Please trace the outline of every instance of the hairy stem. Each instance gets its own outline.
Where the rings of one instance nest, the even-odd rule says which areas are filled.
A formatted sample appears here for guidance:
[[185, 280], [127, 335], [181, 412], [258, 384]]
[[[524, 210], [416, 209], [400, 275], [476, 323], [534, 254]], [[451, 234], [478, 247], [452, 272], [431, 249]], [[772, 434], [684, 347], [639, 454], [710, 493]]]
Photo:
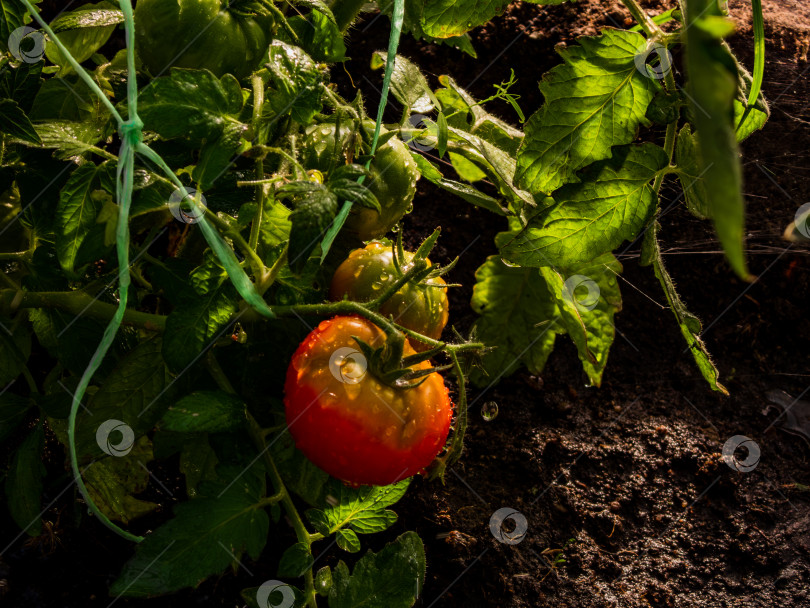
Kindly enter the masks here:
[[[8, 290], [0, 290], [0, 313], [6, 314], [11, 313], [20, 308], [57, 308], [77, 315], [104, 321], [108, 321], [114, 317], [117, 309], [116, 305], [100, 301], [83, 291], [61, 292], [37, 292]], [[123, 317], [123, 324], [137, 326], [150, 331], [163, 331], [165, 327], [166, 316], [158, 315], [127, 309]]]
[[[249, 248], [253, 251], [257, 249], [263, 214], [264, 200], [265, 189], [263, 184], [257, 183], [256, 190], [257, 209], [252, 224], [248, 244]], [[264, 84], [260, 76], [256, 75], [252, 76], [253, 102], [253, 107], [252, 124], [254, 132], [258, 132], [262, 109], [264, 102]], [[255, 173], [257, 182], [261, 182], [264, 178], [264, 161], [261, 157], [256, 160], [255, 167]]]
[[662, 32], [660, 28], [644, 10], [636, 0], [622, 0], [622, 2], [647, 35], [651, 37], [659, 36]]
[[[264, 431], [250, 413], [246, 412], [249, 433], [256, 448], [262, 456], [268, 475], [275, 490], [276, 494], [263, 500], [259, 505], [264, 506], [278, 502], [282, 504], [292, 524], [299, 542], [311, 545], [314, 536], [307, 529], [284, 483], [267, 446]], [[236, 392], [217, 360], [212, 350], [206, 357], [206, 365], [212, 378], [223, 391], [233, 394]], [[311, 567], [305, 575], [305, 591], [308, 606], [316, 608], [314, 579]]]

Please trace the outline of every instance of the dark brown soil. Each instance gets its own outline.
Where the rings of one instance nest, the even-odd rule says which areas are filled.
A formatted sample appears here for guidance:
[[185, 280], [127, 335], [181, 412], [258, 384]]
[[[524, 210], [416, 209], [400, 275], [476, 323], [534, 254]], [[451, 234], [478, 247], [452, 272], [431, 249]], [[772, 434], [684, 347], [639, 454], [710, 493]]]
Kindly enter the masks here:
[[[587, 388], [573, 345], [561, 338], [541, 378], [519, 373], [492, 388], [470, 394], [471, 422], [464, 457], [447, 476], [445, 485], [418, 480], [396, 509], [401, 519], [390, 531], [371, 540], [373, 549], [405, 530], [416, 530], [427, 544], [428, 577], [419, 606], [526, 608], [537, 607], [810, 607], [810, 441], [783, 431], [764, 394], [776, 388], [798, 398], [810, 385], [810, 251], [779, 239], [798, 207], [808, 201], [810, 122], [807, 52], [810, 29], [810, 9], [802, 0], [765, 2], [768, 61], [764, 92], [772, 102], [771, 122], [744, 145], [751, 271], [760, 278], [749, 286], [733, 277], [707, 224], [694, 219], [678, 204], [663, 218], [662, 245], [669, 268], [687, 305], [704, 320], [705, 338], [732, 396], [713, 394], [697, 373], [651, 269], [637, 266], [638, 245], [622, 253], [624, 311], [616, 318], [618, 334], [601, 388]], [[403, 39], [402, 51], [433, 76], [449, 73], [480, 98], [492, 93], [489, 81], [506, 79], [514, 67], [521, 106], [529, 112], [542, 102], [535, 82], [558, 61], [553, 46], [612, 24], [624, 25], [626, 14], [616, 1], [582, 1], [558, 6], [517, 5], [472, 37], [479, 56], [475, 62], [449, 49]], [[55, 548], [17, 545], [3, 556], [11, 606], [108, 606], [107, 586], [131, 554], [131, 546], [90, 521], [77, 530], [63, 523]], [[452, 323], [466, 331], [474, 317], [469, 307], [474, 271], [493, 250], [492, 237], [501, 228], [491, 217], [422, 183], [416, 211], [405, 227], [414, 242], [440, 225], [445, 228], [435, 258], [443, 263], [467, 249], [451, 279], [464, 285], [452, 291]], [[205, 582], [198, 590], [146, 602], [119, 599], [115, 606], [241, 606], [238, 591], [274, 576], [275, 562], [267, 558], [248, 565], [255, 577], [240, 572]], [[372, 51], [384, 47], [388, 24], [383, 19], [355, 30], [348, 70], [373, 108], [377, 83], [358, 78]], [[723, 444], [735, 434], [751, 437], [762, 451], [760, 464], [748, 474], [731, 470], [720, 457]], [[529, 526], [525, 539], [515, 546], [498, 542], [488, 528], [492, 513], [504, 507], [523, 513]], [[750, 68], [753, 45], [744, 1], [732, 0], [731, 8], [741, 27], [731, 44]], [[331, 546], [317, 559], [333, 566], [342, 552]], [[494, 401], [500, 413], [488, 422], [479, 412]], [[491, 108], [512, 122], [516, 118], [509, 105]], [[72, 508], [60, 502], [64, 519], [73, 518]], [[350, 86], [347, 76], [340, 81], [347, 94]], [[656, 1], [647, 8], [669, 8]]]

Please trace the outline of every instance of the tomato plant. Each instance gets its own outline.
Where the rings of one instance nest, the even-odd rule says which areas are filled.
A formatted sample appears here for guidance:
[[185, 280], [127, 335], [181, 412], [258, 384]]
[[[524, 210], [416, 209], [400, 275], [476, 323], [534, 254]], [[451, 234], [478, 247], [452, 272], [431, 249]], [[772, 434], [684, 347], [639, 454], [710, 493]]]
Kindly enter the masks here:
[[[56, 17], [30, 0], [13, 0], [0, 13], [0, 263], [3, 267], [0, 312], [0, 440], [9, 443], [5, 494], [11, 518], [31, 537], [45, 530], [50, 505], [41, 511], [46, 484], [64, 476], [45, 455], [61, 453], [93, 520], [138, 544], [110, 591], [115, 596], [147, 597], [177, 592], [268, 550], [285, 585], [270, 579], [243, 592], [251, 606], [275, 593], [290, 605], [354, 606], [409, 607], [419, 598], [426, 570], [422, 541], [410, 531], [356, 561], [314, 570], [313, 545], [331, 538], [345, 554], [360, 551], [362, 535], [387, 531], [397, 517], [390, 511], [419, 471], [440, 479], [462, 454], [467, 418], [467, 382], [488, 387], [522, 367], [540, 374], [558, 336], [571, 337], [591, 385], [601, 383], [621, 306], [616, 248], [642, 240], [642, 263], [652, 267], [698, 367], [714, 390], [725, 391], [700, 335], [701, 323], [681, 302], [659, 251], [662, 185], [680, 185], [689, 211], [712, 222], [734, 272], [747, 279], [738, 143], [763, 126], [769, 111], [763, 96], [761, 39], [752, 76], [737, 62], [723, 40], [733, 31], [717, 2], [696, 0], [652, 18], [633, 0], [622, 1], [638, 25], [630, 30], [609, 28], [560, 50], [562, 62], [540, 81], [544, 100], [519, 129], [485, 107], [497, 98], [526, 118], [511, 88], [516, 72], [480, 101], [444, 74], [433, 87], [416, 63], [396, 54], [401, 32], [475, 56], [468, 31], [492, 19], [505, 4], [450, 0], [377, 3], [392, 22], [389, 52], [376, 54], [369, 70], [386, 66], [375, 120], [359, 94], [344, 95], [330, 80], [331, 70], [343, 70], [355, 20], [366, 2], [294, 0], [295, 11], [267, 0], [193, 0], [83, 3]], [[471, 303], [478, 318], [467, 334], [441, 340], [449, 310], [443, 269], [429, 262], [438, 230], [412, 253], [403, 250], [401, 225], [394, 245], [373, 241], [395, 229], [409, 209], [418, 214], [417, 181], [424, 178], [503, 227], [476, 274]], [[161, 503], [149, 492], [155, 460], [189, 500]], [[290, 522], [297, 542], [281, 548], [271, 528]], [[382, 126], [389, 90], [402, 109], [399, 120]], [[443, 372], [455, 390], [453, 411]]]
[[[401, 277], [413, 260], [415, 253], [402, 251], [400, 260], [395, 263], [396, 248], [378, 241], [372, 241], [363, 248], [352, 251], [336, 270], [330, 285], [330, 298], [336, 302], [346, 297], [351, 300], [366, 302], [374, 300], [389, 283]], [[428, 273], [423, 281], [406, 283], [378, 309], [381, 313], [392, 318], [399, 325], [435, 340], [440, 338], [449, 316], [445, 281], [438, 275]], [[425, 350], [427, 345], [415, 340], [412, 345], [417, 350]], [[430, 269], [430, 261], [426, 259], [426, 265]]]

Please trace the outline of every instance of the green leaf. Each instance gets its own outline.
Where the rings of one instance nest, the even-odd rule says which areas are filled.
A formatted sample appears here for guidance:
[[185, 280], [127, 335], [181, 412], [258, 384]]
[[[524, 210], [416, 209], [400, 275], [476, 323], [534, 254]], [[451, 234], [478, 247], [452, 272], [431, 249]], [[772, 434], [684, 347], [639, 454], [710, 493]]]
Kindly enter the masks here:
[[478, 386], [486, 386], [512, 374], [524, 364], [534, 374], [541, 372], [554, 346], [556, 335], [566, 330], [557, 322], [558, 312], [545, 281], [535, 268], [520, 268], [507, 265], [497, 256], [491, 256], [476, 270], [471, 306], [480, 317], [476, 322], [477, 335], [486, 345], [496, 347], [483, 356], [483, 370], [473, 369], [470, 379]]
[[195, 145], [216, 141], [225, 134], [237, 130], [241, 132], [247, 128], [239, 119], [243, 105], [242, 91], [237, 80], [228, 74], [219, 79], [207, 70], [197, 70], [172, 68], [170, 75], [154, 79], [139, 95], [138, 111], [146, 129], [154, 131], [166, 139], [185, 138]]
[[447, 115], [454, 114], [453, 118], [448, 118], [448, 123], [452, 126], [476, 135], [513, 156], [517, 153], [518, 148], [524, 137], [523, 132], [486, 111], [468, 92], [463, 89], [449, 76], [441, 75], [438, 81], [446, 88], [437, 90], [436, 95], [441, 102], [443, 113]]
[[21, 396], [6, 391], [0, 395], [0, 444], [11, 436], [25, 418], [27, 412], [31, 404], [30, 400]]
[[61, 191], [59, 203], [56, 212], [56, 248], [60, 264], [67, 274], [74, 275], [77, 271], [73, 269], [79, 252], [90, 232], [96, 225], [96, 219], [104, 200], [95, 193], [101, 188], [100, 180], [109, 168], [104, 165], [97, 166], [92, 163], [85, 163], [74, 171]]
[[647, 107], [660, 87], [657, 81], [637, 68], [636, 56], [646, 45], [644, 37], [634, 32], [607, 29], [600, 36], [579, 38], [580, 46], [567, 47], [558, 51], [566, 63], [547, 72], [539, 86], [546, 100], [543, 107], [530, 117], [526, 124], [526, 136], [518, 152], [516, 180], [520, 186], [534, 192], [550, 193], [564, 184], [579, 181], [575, 172], [595, 161], [610, 158], [612, 146], [627, 144], [635, 139], [639, 127], [650, 124], [645, 115]]
[[0, 99], [0, 131], [14, 138], [38, 145], [41, 144], [40, 137], [23, 110], [14, 100], [8, 99]]
[[282, 554], [278, 568], [277, 576], [284, 578], [284, 577], [297, 578], [303, 576], [305, 572], [311, 568], [314, 562], [309, 545], [303, 542], [299, 542], [292, 545]]
[[677, 174], [684, 192], [685, 201], [688, 209], [698, 218], [705, 219], [709, 217], [710, 209], [710, 203], [706, 189], [705, 180], [700, 169], [698, 160], [697, 137], [692, 133], [690, 125], [686, 123], [678, 135], [676, 146]]
[[7, 65], [5, 70], [0, 73], [0, 99], [13, 99], [25, 112], [29, 112], [42, 83], [41, 78], [42, 67], [44, 62], [23, 63], [12, 69]]
[[4, 390], [7, 385], [19, 376], [31, 355], [31, 333], [28, 325], [24, 323], [13, 323], [4, 317], [0, 317], [0, 391]]
[[206, 255], [205, 263], [193, 271], [191, 281], [197, 296], [193, 298], [185, 298], [168, 316], [164, 333], [162, 354], [168, 368], [174, 373], [181, 373], [197, 361], [216, 339], [222, 336], [237, 308], [237, 295], [223, 268], [209, 250]]
[[[295, 447], [295, 442], [286, 427], [270, 442], [271, 452], [287, 488], [302, 498], [311, 505], [324, 505], [330, 476], [321, 469], [317, 467]], [[323, 534], [329, 535], [329, 524], [322, 511], [317, 510], [323, 522]]]
[[[436, 99], [425, 77], [414, 63], [400, 55], [395, 55], [394, 66], [391, 79], [391, 92], [400, 103], [410, 112], [414, 113], [427, 114], [433, 111], [436, 103]], [[371, 69], [380, 69], [386, 65], [387, 53], [382, 51], [377, 51], [372, 55]]]
[[348, 552], [353, 553], [358, 552], [361, 548], [360, 539], [354, 531], [350, 529], [342, 529], [337, 531], [336, 536], [336, 540], [338, 547]]
[[451, 163], [461, 179], [471, 183], [485, 179], [487, 176], [486, 172], [482, 171], [476, 164], [468, 160], [464, 156], [450, 151], [449, 156]]
[[39, 121], [62, 121], [67, 120], [80, 122], [87, 121], [87, 126], [95, 131], [109, 133], [111, 125], [109, 111], [89, 88], [74, 75], [70, 75], [64, 78], [53, 77], [44, 81], [35, 98], [28, 116], [35, 124]]
[[133, 496], [145, 491], [149, 483], [150, 476], [146, 464], [153, 459], [151, 441], [145, 436], [137, 440], [128, 454], [122, 457], [107, 457], [95, 462], [83, 469], [83, 477], [88, 490], [94, 502], [105, 515], [111, 519], [126, 524], [135, 519], [153, 511], [158, 507], [157, 503], [140, 499]]
[[220, 391], [196, 391], [182, 398], [165, 413], [160, 423], [161, 429], [179, 432], [217, 432], [234, 430], [242, 426], [245, 421], [245, 404], [239, 397]]
[[123, 358], [92, 397], [84, 408], [80, 407], [76, 427], [76, 442], [78, 455], [98, 457], [103, 455], [97, 443], [96, 431], [106, 420], [120, 420], [132, 428], [136, 438], [150, 430], [166, 409], [173, 395], [169, 391], [172, 381], [161, 358], [161, 339], [157, 337], [142, 342]]
[[66, 120], [35, 123], [34, 127], [38, 135], [42, 147], [56, 150], [55, 156], [60, 159], [69, 160], [83, 155], [87, 152], [91, 152], [102, 158], [109, 159], [113, 156], [95, 145], [103, 138], [103, 132], [98, 129], [90, 122], [75, 122]]
[[341, 179], [335, 180], [330, 177], [328, 187], [335, 195], [340, 200], [350, 200], [356, 205], [376, 210], [378, 214], [381, 213], [380, 203], [370, 188], [351, 179]]
[[752, 76], [740, 62], [736, 60], [738, 75], [738, 92], [734, 102], [734, 122], [737, 141], [742, 142], [755, 132], [763, 127], [770, 117], [770, 107], [761, 90], [758, 95], [754, 104], [749, 107], [748, 102], [752, 84]]
[[[460, 50], [473, 58], [477, 57], [468, 34], [443, 38], [436, 37], [426, 34], [422, 27], [421, 16], [424, 5], [424, 0], [405, 1], [405, 12], [402, 33], [408, 33], [415, 39], [439, 45], [445, 45]], [[377, 4], [380, 8], [381, 12], [390, 18], [393, 10], [393, 0], [378, 0]]]
[[[307, 16], [295, 16], [288, 19], [288, 23], [298, 37], [298, 45], [316, 61], [328, 63], [341, 62], [345, 60], [346, 47], [343, 38], [329, 11], [329, 16], [320, 10], [314, 10]], [[279, 37], [289, 43], [293, 43], [285, 30], [281, 30]]]
[[[350, 526], [357, 533], [368, 534], [383, 531], [392, 525], [397, 519], [396, 513], [385, 508], [400, 500], [405, 493], [410, 482], [410, 478], [392, 485], [386, 486], [365, 486], [355, 490], [347, 487], [340, 482], [333, 480], [329, 488], [333, 498], [330, 502], [330, 506], [321, 510], [313, 509], [307, 511], [307, 516], [313, 524], [318, 523], [325, 536]], [[350, 543], [350, 536], [342, 542]]]
[[482, 1], [464, 0], [422, 0], [423, 7], [421, 22], [421, 27], [427, 35], [439, 38], [445, 38], [462, 35], [468, 31], [489, 21], [498, 14], [509, 4], [509, 0], [486, 0]]
[[614, 315], [621, 310], [622, 302], [617, 277], [623, 268], [612, 254], [608, 253], [586, 264], [563, 271], [550, 267], [544, 267], [540, 269], [559, 311], [560, 321], [577, 347], [580, 360], [592, 385], [599, 386], [607, 361], [609, 350], [615, 336]]
[[327, 597], [332, 585], [332, 574], [329, 566], [324, 566], [318, 570], [315, 576], [315, 588], [319, 596]]
[[338, 200], [335, 194], [324, 188], [309, 193], [295, 204], [295, 209], [289, 217], [292, 223], [290, 236], [288, 257], [290, 268], [298, 274], [302, 271], [311, 253], [318, 245], [323, 235], [330, 226], [337, 213], [338, 207]]
[[509, 213], [508, 209], [504, 208], [498, 200], [488, 195], [481, 192], [471, 185], [444, 178], [438, 168], [423, 156], [412, 152], [412, 157], [415, 161], [422, 176], [444, 190], [453, 194], [474, 205], [481, 207], [499, 215], [505, 216]]
[[15, 453], [8, 471], [5, 484], [5, 491], [9, 513], [17, 525], [32, 537], [39, 536], [42, 527], [41, 510], [42, 480], [46, 472], [43, 462], [44, 436], [44, 428], [40, 423], [23, 441]]
[[376, 554], [370, 551], [357, 562], [351, 575], [348, 568], [344, 562], [339, 562], [333, 573], [333, 583], [329, 593], [329, 608], [410, 608], [421, 593], [425, 578], [425, 559], [423, 542], [415, 532], [406, 532]]
[[[123, 13], [107, 2], [101, 2], [83, 6], [79, 9], [60, 15], [51, 25], [60, 40], [77, 62], [81, 63], [89, 59], [107, 42], [115, 28], [116, 24], [123, 21]], [[60, 51], [52, 41], [48, 41], [46, 45], [46, 56], [53, 63], [60, 66], [59, 77], [72, 72], [72, 68]]]
[[289, 218], [291, 212], [280, 202], [276, 200], [267, 200], [260, 229], [260, 242], [267, 247], [274, 247], [283, 243], [289, 239], [292, 224]]
[[516, 169], [516, 162], [512, 155], [478, 135], [450, 127], [450, 138], [462, 144], [454, 147], [454, 152], [473, 162], [487, 173], [488, 177], [496, 184], [501, 194], [517, 209], [521, 209], [525, 207], [534, 207], [536, 203], [534, 197], [528, 192], [517, 187], [515, 183]]
[[678, 294], [673, 281], [665, 267], [661, 254], [657, 236], [660, 225], [656, 222], [646, 234], [642, 254], [642, 260], [653, 265], [654, 272], [663, 288], [670, 307], [678, 323], [679, 327], [701, 373], [713, 390], [728, 395], [727, 389], [718, 381], [719, 374], [700, 335], [702, 329], [700, 320], [688, 310]]
[[[10, 35], [13, 31], [31, 21], [31, 17], [22, 3], [13, 1], [0, 2], [0, 49], [4, 52], [8, 50], [8, 43]], [[34, 0], [31, 3], [36, 6], [41, 0]]]
[[211, 496], [200, 498], [179, 504], [174, 509], [174, 518], [151, 533], [137, 546], [135, 556], [125, 565], [120, 577], [111, 585], [110, 592], [113, 596], [140, 597], [169, 593], [188, 587], [195, 587], [207, 577], [220, 572], [237, 560], [246, 552], [253, 559], [257, 559], [266, 542], [269, 528], [269, 519], [266, 512], [255, 504], [263, 497], [256, 490], [241, 483], [234, 483], [229, 487], [212, 489]]
[[[104, 327], [96, 321], [85, 317], [80, 317], [55, 309], [31, 309], [28, 314], [35, 334], [42, 345], [72, 373], [81, 376], [94, 353], [97, 345], [102, 338]], [[113, 360], [107, 357], [100, 370], [99, 377], [107, 371]]]
[[85, 28], [96, 28], [114, 25], [124, 22], [124, 16], [122, 11], [116, 8], [110, 2], [99, 2], [99, 3], [85, 5], [78, 9], [65, 13], [61, 13], [57, 19], [53, 21], [50, 25], [55, 34], [71, 30]]
[[727, 258], [734, 271], [742, 278], [749, 279], [744, 250], [744, 200], [742, 194], [742, 171], [734, 125], [734, 102], [739, 88], [737, 64], [729, 50], [716, 36], [716, 32], [712, 25], [723, 16], [715, 0], [687, 0], [686, 5], [686, 25], [685, 29], [687, 85], [690, 95], [690, 105], [698, 142], [698, 168], [703, 176], [710, 216]]
[[266, 104], [274, 120], [288, 114], [299, 124], [306, 125], [312, 122], [314, 115], [322, 109], [321, 96], [321, 74], [313, 60], [301, 49], [279, 40], [274, 40], [270, 47], [269, 54], [270, 85]]
[[501, 253], [511, 262], [524, 266], [545, 266], [556, 265], [570, 268], [613, 250], [624, 241], [634, 239], [652, 216], [657, 206], [657, 198], [651, 183], [659, 171], [668, 165], [667, 153], [653, 143], [616, 149], [613, 159], [596, 163], [585, 172], [582, 183], [567, 185], [554, 193], [555, 204], [533, 217], [511, 242], [501, 249]]
[[210, 189], [216, 181], [232, 167], [238, 158], [238, 152], [247, 145], [243, 142], [243, 135], [246, 129], [244, 124], [232, 122], [226, 122], [223, 127], [221, 135], [213, 141], [206, 141], [201, 148], [198, 161], [192, 172], [192, 179], [200, 185], [201, 189], [206, 190]]
[[186, 480], [186, 490], [189, 497], [195, 499], [198, 495], [198, 487], [201, 482], [217, 480], [216, 468], [219, 462], [215, 452], [211, 447], [206, 435], [184, 436], [185, 440], [181, 449], [179, 467]]

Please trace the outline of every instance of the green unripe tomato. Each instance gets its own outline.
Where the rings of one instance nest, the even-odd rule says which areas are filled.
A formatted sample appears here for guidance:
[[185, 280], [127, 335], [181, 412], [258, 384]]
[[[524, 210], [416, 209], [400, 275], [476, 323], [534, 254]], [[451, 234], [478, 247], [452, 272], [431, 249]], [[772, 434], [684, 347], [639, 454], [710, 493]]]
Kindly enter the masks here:
[[249, 76], [260, 63], [270, 44], [274, 27], [274, 20], [271, 15], [257, 16], [247, 16], [237, 12], [238, 2], [228, 2], [224, 0], [138, 0], [135, 10], [136, 35], [135, 41], [138, 54], [143, 64], [152, 75], [162, 74], [172, 67], [207, 69], [219, 77], [229, 72], [240, 79]]
[[[398, 279], [399, 273], [394, 263], [392, 247], [379, 241], [371, 241], [364, 248], [353, 250], [334, 273], [330, 288], [330, 300], [339, 301], [345, 297], [353, 301], [368, 302], [378, 298], [383, 290]], [[448, 321], [449, 311], [446, 282], [440, 277], [436, 277], [419, 284], [407, 283], [395, 293], [380, 307], [379, 312], [404, 327], [436, 340], [440, 339], [442, 332]], [[428, 345], [411, 339], [412, 347], [418, 351], [426, 350]], [[404, 263], [406, 269], [415, 254], [406, 251]]]
[[[421, 175], [406, 146], [400, 139], [393, 137], [377, 148], [375, 156], [369, 168], [369, 175], [363, 183], [377, 198], [381, 206], [382, 213], [370, 208], [354, 206], [345, 224], [345, 230], [356, 235], [359, 239], [365, 241], [381, 237], [391, 230], [409, 210], [416, 192], [416, 183]], [[346, 162], [346, 153], [354, 150], [355, 142], [350, 141], [351, 131], [348, 126], [341, 126], [341, 134], [336, 150], [334, 124], [320, 124], [309, 127], [304, 144], [303, 160], [306, 168], [327, 171]]]

